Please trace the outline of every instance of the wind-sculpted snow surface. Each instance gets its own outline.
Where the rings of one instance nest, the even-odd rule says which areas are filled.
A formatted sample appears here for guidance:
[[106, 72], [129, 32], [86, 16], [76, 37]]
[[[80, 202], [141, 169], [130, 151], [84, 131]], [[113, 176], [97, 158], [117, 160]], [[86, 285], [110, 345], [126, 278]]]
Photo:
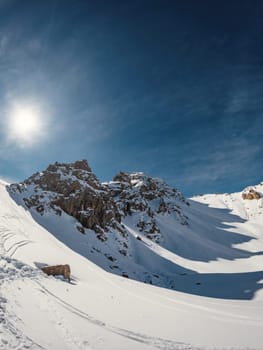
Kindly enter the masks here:
[[[154, 349], [173, 350], [262, 350], [263, 338], [262, 329], [263, 325], [262, 260], [262, 219], [253, 203], [240, 202], [241, 194], [233, 195], [231, 201], [228, 195], [202, 197], [203, 202], [209, 200], [215, 208], [195, 201], [186, 204], [188, 225], [181, 225], [180, 221], [167, 214], [158, 217], [158, 223], [163, 231], [163, 241], [160, 245], [139, 230], [132, 215], [125, 216], [123, 221], [127, 235], [130, 254], [116, 261], [105, 257], [110, 264], [121, 264], [131, 271], [137, 266], [147, 267], [165, 272], [163, 279], [176, 267], [177, 272], [171, 276], [174, 290], [156, 287], [107, 273], [85, 257], [85, 251], [91, 248], [99, 260], [104, 255], [96, 251], [95, 242], [99, 242], [101, 248], [110, 249], [112, 259], [116, 248], [113, 230], [106, 241], [102, 242], [93, 231], [85, 230], [85, 235], [73, 229], [78, 222], [63, 212], [60, 217], [50, 211], [42, 215], [17, 204], [10, 196], [5, 184], [0, 184], [0, 252], [1, 256], [0, 275], [0, 350], [18, 349], [79, 350], [134, 350]], [[45, 265], [57, 265], [69, 263], [72, 273], [72, 284], [60, 278], [45, 276], [38, 267]], [[171, 233], [171, 222], [179, 238], [179, 227], [189, 230], [182, 233], [185, 237], [188, 231], [187, 245], [192, 241], [194, 253], [182, 247], [183, 240], [169, 249], [164, 246]], [[57, 232], [56, 236], [35, 221], [32, 215], [41, 219]], [[240, 214], [245, 207], [245, 213], [250, 213], [248, 220]], [[221, 223], [220, 232], [216, 227], [211, 231], [213, 224]], [[194, 232], [194, 224], [201, 226]], [[209, 223], [204, 223], [206, 212]], [[206, 247], [202, 257], [201, 246]], [[207, 225], [209, 231], [201, 232]], [[143, 270], [138, 270], [141, 278]], [[229, 230], [231, 238], [227, 239]], [[67, 246], [62, 243], [67, 240]]]

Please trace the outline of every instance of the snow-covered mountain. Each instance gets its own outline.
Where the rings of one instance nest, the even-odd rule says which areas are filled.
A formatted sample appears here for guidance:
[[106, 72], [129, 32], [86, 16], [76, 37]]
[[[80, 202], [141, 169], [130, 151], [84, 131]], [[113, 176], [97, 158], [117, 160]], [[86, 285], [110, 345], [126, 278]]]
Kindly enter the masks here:
[[[220, 259], [232, 260], [253, 257], [253, 253], [238, 248], [238, 244], [252, 241], [251, 236], [246, 231], [241, 236], [239, 225], [236, 231], [231, 229], [231, 221], [244, 224], [250, 207], [260, 218], [262, 201], [261, 196], [262, 191], [261, 184], [253, 190], [261, 195], [256, 200], [244, 200], [241, 193], [230, 195], [210, 195], [198, 197], [188, 200], [176, 189], [171, 188], [161, 179], [148, 177], [142, 173], [129, 174], [121, 172], [114, 177], [113, 181], [101, 184], [85, 160], [72, 163], [56, 163], [48, 166], [46, 170], [36, 173], [21, 183], [11, 185], [8, 189], [13, 199], [30, 211], [35, 220], [51, 232], [69, 247], [108, 271], [144, 282], [173, 289], [178, 287], [177, 277], [195, 274], [198, 270], [195, 264], [211, 261], [215, 263]], [[215, 202], [214, 208], [226, 209], [224, 211], [211, 208], [207, 204]], [[190, 259], [191, 263], [182, 261], [182, 259]], [[244, 189], [243, 194], [253, 189]], [[210, 199], [206, 203], [205, 198]]]
[[[249, 187], [238, 193], [228, 194], [210, 194], [187, 199], [177, 190], [169, 187], [164, 181], [138, 173], [129, 174], [121, 172], [110, 183], [100, 183], [85, 160], [69, 164], [55, 163], [42, 172], [35, 174], [20, 184], [0, 184], [0, 252], [1, 256], [0, 275], [0, 349], [142, 349], [253, 349], [262, 350], [263, 302], [263, 234], [263, 183]], [[73, 280], [70, 284], [59, 278], [45, 276], [38, 266], [70, 263]]]
[[179, 231], [182, 226], [188, 226], [188, 219], [184, 212], [188, 208], [189, 203], [178, 190], [170, 188], [163, 180], [148, 177], [141, 173], [128, 174], [120, 173], [111, 182], [102, 184], [92, 172], [87, 162], [83, 160], [68, 164], [62, 163], [55, 163], [42, 172], [38, 172], [20, 184], [12, 184], [9, 188], [9, 192], [16, 202], [28, 209], [37, 221], [70, 247], [106, 270], [141, 281], [166, 287], [173, 288], [175, 274], [185, 273], [186, 269], [173, 263], [161, 256], [149, 247], [149, 243], [153, 242], [165, 245], [169, 244], [169, 236], [174, 236], [173, 232], [162, 225], [169, 217], [170, 225], [175, 225]]

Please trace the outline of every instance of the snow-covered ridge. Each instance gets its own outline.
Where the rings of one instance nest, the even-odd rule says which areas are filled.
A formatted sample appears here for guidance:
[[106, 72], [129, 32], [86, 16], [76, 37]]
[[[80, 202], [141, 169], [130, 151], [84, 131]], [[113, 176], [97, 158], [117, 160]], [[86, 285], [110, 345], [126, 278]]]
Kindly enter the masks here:
[[108, 183], [100, 183], [89, 167], [88, 162], [84, 160], [73, 163], [56, 163], [48, 166], [46, 170], [34, 174], [23, 182], [18, 184], [13, 184], [8, 187], [9, 192], [14, 200], [31, 212], [35, 219], [61, 240], [73, 249], [105, 269], [109, 271], [141, 281], [166, 287], [173, 288], [174, 274], [184, 273], [185, 269], [162, 257], [146, 244], [147, 240], [162, 244], [166, 238], [166, 229], [162, 227], [161, 221], [167, 218], [181, 227], [188, 226], [188, 217], [183, 211], [189, 207], [189, 203], [178, 190], [170, 188], [163, 180], [149, 177], [140, 172], [131, 174], [121, 173], [115, 176], [114, 180]]
[[[35, 219], [68, 246], [108, 271], [144, 282], [174, 289], [176, 277], [187, 274], [194, 274], [198, 271], [206, 272], [213, 270], [213, 266], [219, 265], [220, 258], [230, 260], [251, 258], [258, 267], [260, 244], [254, 242], [255, 232], [250, 227], [247, 231], [242, 228], [249, 226], [246, 221], [257, 217], [256, 226], [262, 217], [262, 197], [258, 200], [243, 200], [242, 193], [218, 195], [205, 195], [188, 200], [176, 189], [171, 188], [162, 179], [149, 177], [140, 172], [130, 174], [121, 172], [114, 177], [113, 181], [106, 183], [100, 183], [89, 167], [86, 160], [73, 163], [55, 163], [42, 172], [33, 175], [22, 183], [11, 185], [9, 190], [12, 197], [32, 213]], [[253, 189], [262, 194], [262, 183]], [[241, 249], [245, 245], [253, 247], [251, 252]], [[251, 269], [246, 264], [246, 272]], [[214, 263], [207, 265], [209, 261]]]
[[48, 166], [46, 170], [37, 173], [33, 175], [20, 184], [13, 184], [9, 187], [11, 193], [18, 196], [21, 202], [29, 208], [36, 210], [40, 215], [44, 215], [49, 212], [54, 212], [58, 215], [61, 215], [62, 211], [72, 216], [78, 220], [79, 224], [77, 227], [81, 233], [85, 233], [85, 228], [91, 229], [96, 232], [99, 239], [106, 240], [105, 231], [112, 227], [123, 232], [122, 228], [119, 224], [120, 220], [120, 216], [114, 202], [110, 197], [91, 170], [87, 162], [84, 160], [69, 164], [61, 163], [57, 163]]
[[113, 181], [104, 184], [108, 189], [110, 193], [117, 205], [123, 217], [132, 216], [137, 228], [148, 238], [158, 243], [162, 240], [163, 236], [157, 221], [158, 216], [171, 215], [182, 225], [188, 225], [188, 219], [186, 215], [184, 215], [184, 209], [191, 204], [189, 203], [178, 190], [170, 187], [162, 179], [149, 177], [140, 172], [128, 174], [128, 173], [121, 172], [115, 176]]
[[[193, 200], [198, 202], [207, 204], [211, 207], [224, 208], [231, 210], [232, 213], [239, 216], [243, 219], [248, 220], [256, 220], [260, 218], [263, 220], [263, 182], [256, 185], [248, 186], [241, 191], [236, 193], [214, 194], [206, 194], [201, 196], [197, 196], [192, 198]], [[252, 194], [251, 198], [247, 198], [247, 194]]]
[[[124, 237], [116, 231], [107, 232], [107, 241], [101, 241], [93, 230], [85, 229], [85, 235], [76, 230], [77, 220], [63, 212], [59, 216], [52, 210], [48, 210], [42, 215], [33, 208], [17, 205], [17, 200], [23, 202], [24, 191], [12, 193], [14, 200], [10, 196], [6, 184], [0, 184], [0, 341], [0, 350], [22, 349], [71, 350], [112, 350], [151, 350], [155, 349], [186, 350], [262, 350], [263, 338], [262, 334], [263, 320], [262, 316], [263, 298], [262, 288], [263, 274], [262, 268], [263, 230], [262, 215], [259, 211], [257, 216], [241, 217], [244, 207], [259, 204], [260, 200], [243, 200], [242, 193], [225, 195], [205, 195], [199, 200], [189, 200], [190, 205], [177, 201], [187, 218], [188, 225], [182, 225], [174, 213], [156, 213], [155, 217], [163, 235], [159, 244], [148, 238], [137, 228], [136, 211], [121, 217], [128, 236]], [[72, 271], [72, 285], [58, 278], [45, 276], [37, 267], [38, 263], [52, 264], [69, 263]], [[124, 273], [137, 280], [168, 287], [173, 290], [166, 289], [140, 283], [108, 273], [100, 269], [97, 264], [120, 275]], [[126, 257], [116, 250], [120, 236], [128, 246]]]

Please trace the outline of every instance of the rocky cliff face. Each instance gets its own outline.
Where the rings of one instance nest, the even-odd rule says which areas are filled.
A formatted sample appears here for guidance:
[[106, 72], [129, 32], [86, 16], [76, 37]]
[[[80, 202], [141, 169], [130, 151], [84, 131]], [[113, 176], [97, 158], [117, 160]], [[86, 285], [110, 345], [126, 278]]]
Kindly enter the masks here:
[[178, 190], [170, 188], [162, 179], [148, 177], [142, 173], [135, 173], [129, 174], [121, 172], [114, 177], [113, 181], [106, 183], [101, 183], [93, 173], [86, 160], [69, 163], [56, 163], [48, 166], [46, 170], [38, 172], [19, 184], [13, 184], [8, 187], [10, 194], [15, 201], [29, 210], [37, 222], [72, 249], [106, 270], [122, 276], [161, 286], [173, 288], [175, 275], [186, 272], [184, 268], [160, 256], [153, 250], [148, 247], [157, 243], [160, 248], [169, 249], [173, 247], [173, 241], [177, 241], [179, 231], [179, 240], [189, 232], [189, 220], [186, 215], [191, 208], [188, 202]]
[[188, 225], [188, 218], [183, 213], [182, 206], [190, 205], [189, 203], [178, 190], [171, 188], [162, 180], [158, 178], [152, 178], [147, 176], [140, 172], [129, 174], [121, 172], [115, 176], [112, 182], [104, 184], [108, 189], [109, 192], [116, 203], [122, 216], [123, 217], [132, 216], [135, 218], [136, 226], [146, 237], [151, 239], [158, 243], [161, 239], [162, 235], [156, 219], [159, 213], [161, 215], [175, 214], [178, 221], [183, 225]]
[[[149, 177], [139, 172], [130, 174], [121, 172], [114, 177], [113, 181], [101, 183], [93, 173], [87, 162], [83, 160], [72, 163], [56, 163], [48, 166], [46, 170], [36, 173], [23, 182], [8, 186], [10, 195], [20, 205], [26, 207], [37, 222], [44, 227], [58, 239], [75, 251], [107, 271], [143, 282], [174, 289], [180, 279], [187, 275], [191, 276], [196, 272], [192, 268], [192, 263], [216, 261], [223, 259], [239, 259], [248, 257], [244, 250], [234, 247], [242, 241], [242, 237], [229, 229], [245, 224], [244, 235], [253, 237], [254, 227], [262, 222], [263, 183], [256, 186], [251, 186], [238, 193], [217, 195], [206, 195], [186, 200], [178, 190], [170, 187], [161, 179]], [[180, 264], [181, 258], [190, 261], [188, 268]], [[248, 196], [242, 198], [242, 192]], [[245, 200], [249, 197], [255, 200]]]
[[11, 191], [15, 192], [19, 192], [24, 195], [23, 200], [27, 207], [35, 209], [39, 214], [43, 215], [48, 211], [52, 209], [60, 216], [62, 210], [79, 221], [79, 225], [77, 227], [80, 232], [84, 233], [84, 228], [88, 228], [95, 231], [99, 239], [103, 240], [107, 239], [106, 233], [110, 228], [117, 229], [124, 234], [126, 230], [120, 225], [121, 216], [118, 208], [111, 196], [106, 187], [101, 184], [91, 170], [86, 160], [68, 164], [55, 162], [57, 163], [48, 166], [45, 171], [36, 173], [20, 184], [14, 184], [10, 186]]
[[179, 191], [170, 187], [161, 179], [148, 177], [140, 172], [130, 174], [121, 172], [114, 177], [113, 181], [106, 183], [100, 183], [85, 160], [72, 163], [56, 163], [48, 166], [43, 172], [37, 172], [20, 184], [12, 184], [9, 189], [13, 193], [19, 193], [26, 207], [35, 210], [42, 216], [51, 211], [61, 216], [62, 211], [73, 217], [79, 222], [76, 228], [83, 234], [86, 228], [93, 230], [101, 241], [107, 240], [109, 230], [117, 230], [124, 238], [127, 233], [124, 226], [125, 218], [132, 217], [137, 229], [148, 238], [159, 243], [162, 237], [162, 233], [158, 225], [157, 219], [158, 215], [166, 215], [173, 214], [181, 225], [188, 225], [188, 219], [181, 209], [189, 204]]

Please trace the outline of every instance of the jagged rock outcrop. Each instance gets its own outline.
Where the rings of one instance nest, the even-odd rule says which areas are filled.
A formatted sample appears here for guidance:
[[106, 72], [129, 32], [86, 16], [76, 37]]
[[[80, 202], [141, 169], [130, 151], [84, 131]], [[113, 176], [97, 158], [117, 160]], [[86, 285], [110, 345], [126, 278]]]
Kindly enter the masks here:
[[247, 190], [242, 193], [242, 198], [245, 200], [255, 200], [253, 199], [257, 200], [261, 198], [261, 194], [253, 189], [251, 188]]
[[91, 170], [86, 160], [82, 160], [74, 163], [56, 163], [48, 166], [45, 171], [36, 173], [20, 184], [14, 184], [10, 186], [11, 191], [18, 191], [25, 194], [24, 201], [25, 205], [29, 208], [34, 207], [39, 213], [43, 215], [45, 211], [52, 209], [60, 216], [62, 210], [75, 218], [80, 222], [82, 226], [78, 225], [78, 230], [83, 233], [85, 228], [93, 229], [101, 240], [107, 240], [105, 233], [109, 228], [119, 229], [124, 235], [125, 231], [120, 223], [121, 216], [118, 208], [107, 189], [98, 180]]
[[156, 220], [157, 214], [175, 214], [179, 222], [183, 225], [188, 225], [187, 217], [183, 213], [181, 206], [189, 205], [189, 203], [182, 195], [179, 191], [170, 187], [161, 179], [148, 177], [140, 172], [129, 174], [121, 172], [114, 177], [113, 181], [105, 184], [112, 197], [113, 197], [123, 217], [133, 215], [137, 221], [137, 226], [141, 232], [144, 232], [146, 236], [156, 242], [160, 242], [161, 237], [161, 233]]
[[107, 232], [112, 229], [116, 230], [125, 236], [127, 232], [121, 222], [127, 217], [132, 216], [136, 226], [144, 235], [158, 243], [162, 237], [162, 233], [158, 225], [157, 219], [158, 215], [165, 215], [172, 214], [181, 225], [188, 225], [188, 218], [184, 215], [182, 207], [190, 204], [179, 191], [170, 187], [161, 179], [149, 177], [139, 172], [130, 174], [122, 172], [118, 173], [111, 182], [101, 184], [92, 171], [86, 160], [69, 163], [55, 163], [48, 166], [46, 170], [34, 174], [23, 182], [19, 184], [10, 185], [10, 192], [19, 193], [26, 207], [35, 209], [41, 216], [47, 212], [52, 211], [59, 215], [64, 212], [73, 217], [80, 223], [75, 226], [80, 233], [85, 234], [85, 228], [95, 231], [99, 239], [103, 241], [107, 240]]
[[[28, 208], [38, 223], [43, 226], [65, 244], [108, 271], [113, 272], [119, 275], [162, 286], [173, 286], [174, 273], [182, 270], [178, 265], [173, 267], [171, 262], [164, 260], [148, 248], [147, 238], [167, 248], [171, 241], [175, 240], [178, 233], [182, 236], [188, 232], [188, 224], [189, 220], [185, 214], [189, 213], [188, 202], [179, 191], [170, 187], [161, 179], [148, 177], [142, 173], [129, 174], [122, 172], [116, 175], [113, 181], [106, 183], [101, 183], [93, 173], [86, 160], [70, 163], [55, 163], [48, 166], [46, 170], [34, 174], [23, 182], [8, 186], [9, 193], [18, 204]], [[171, 270], [167, 275], [166, 271], [167, 265]], [[157, 260], [153, 265], [148, 262]], [[145, 254], [147, 258], [140, 258]]]

